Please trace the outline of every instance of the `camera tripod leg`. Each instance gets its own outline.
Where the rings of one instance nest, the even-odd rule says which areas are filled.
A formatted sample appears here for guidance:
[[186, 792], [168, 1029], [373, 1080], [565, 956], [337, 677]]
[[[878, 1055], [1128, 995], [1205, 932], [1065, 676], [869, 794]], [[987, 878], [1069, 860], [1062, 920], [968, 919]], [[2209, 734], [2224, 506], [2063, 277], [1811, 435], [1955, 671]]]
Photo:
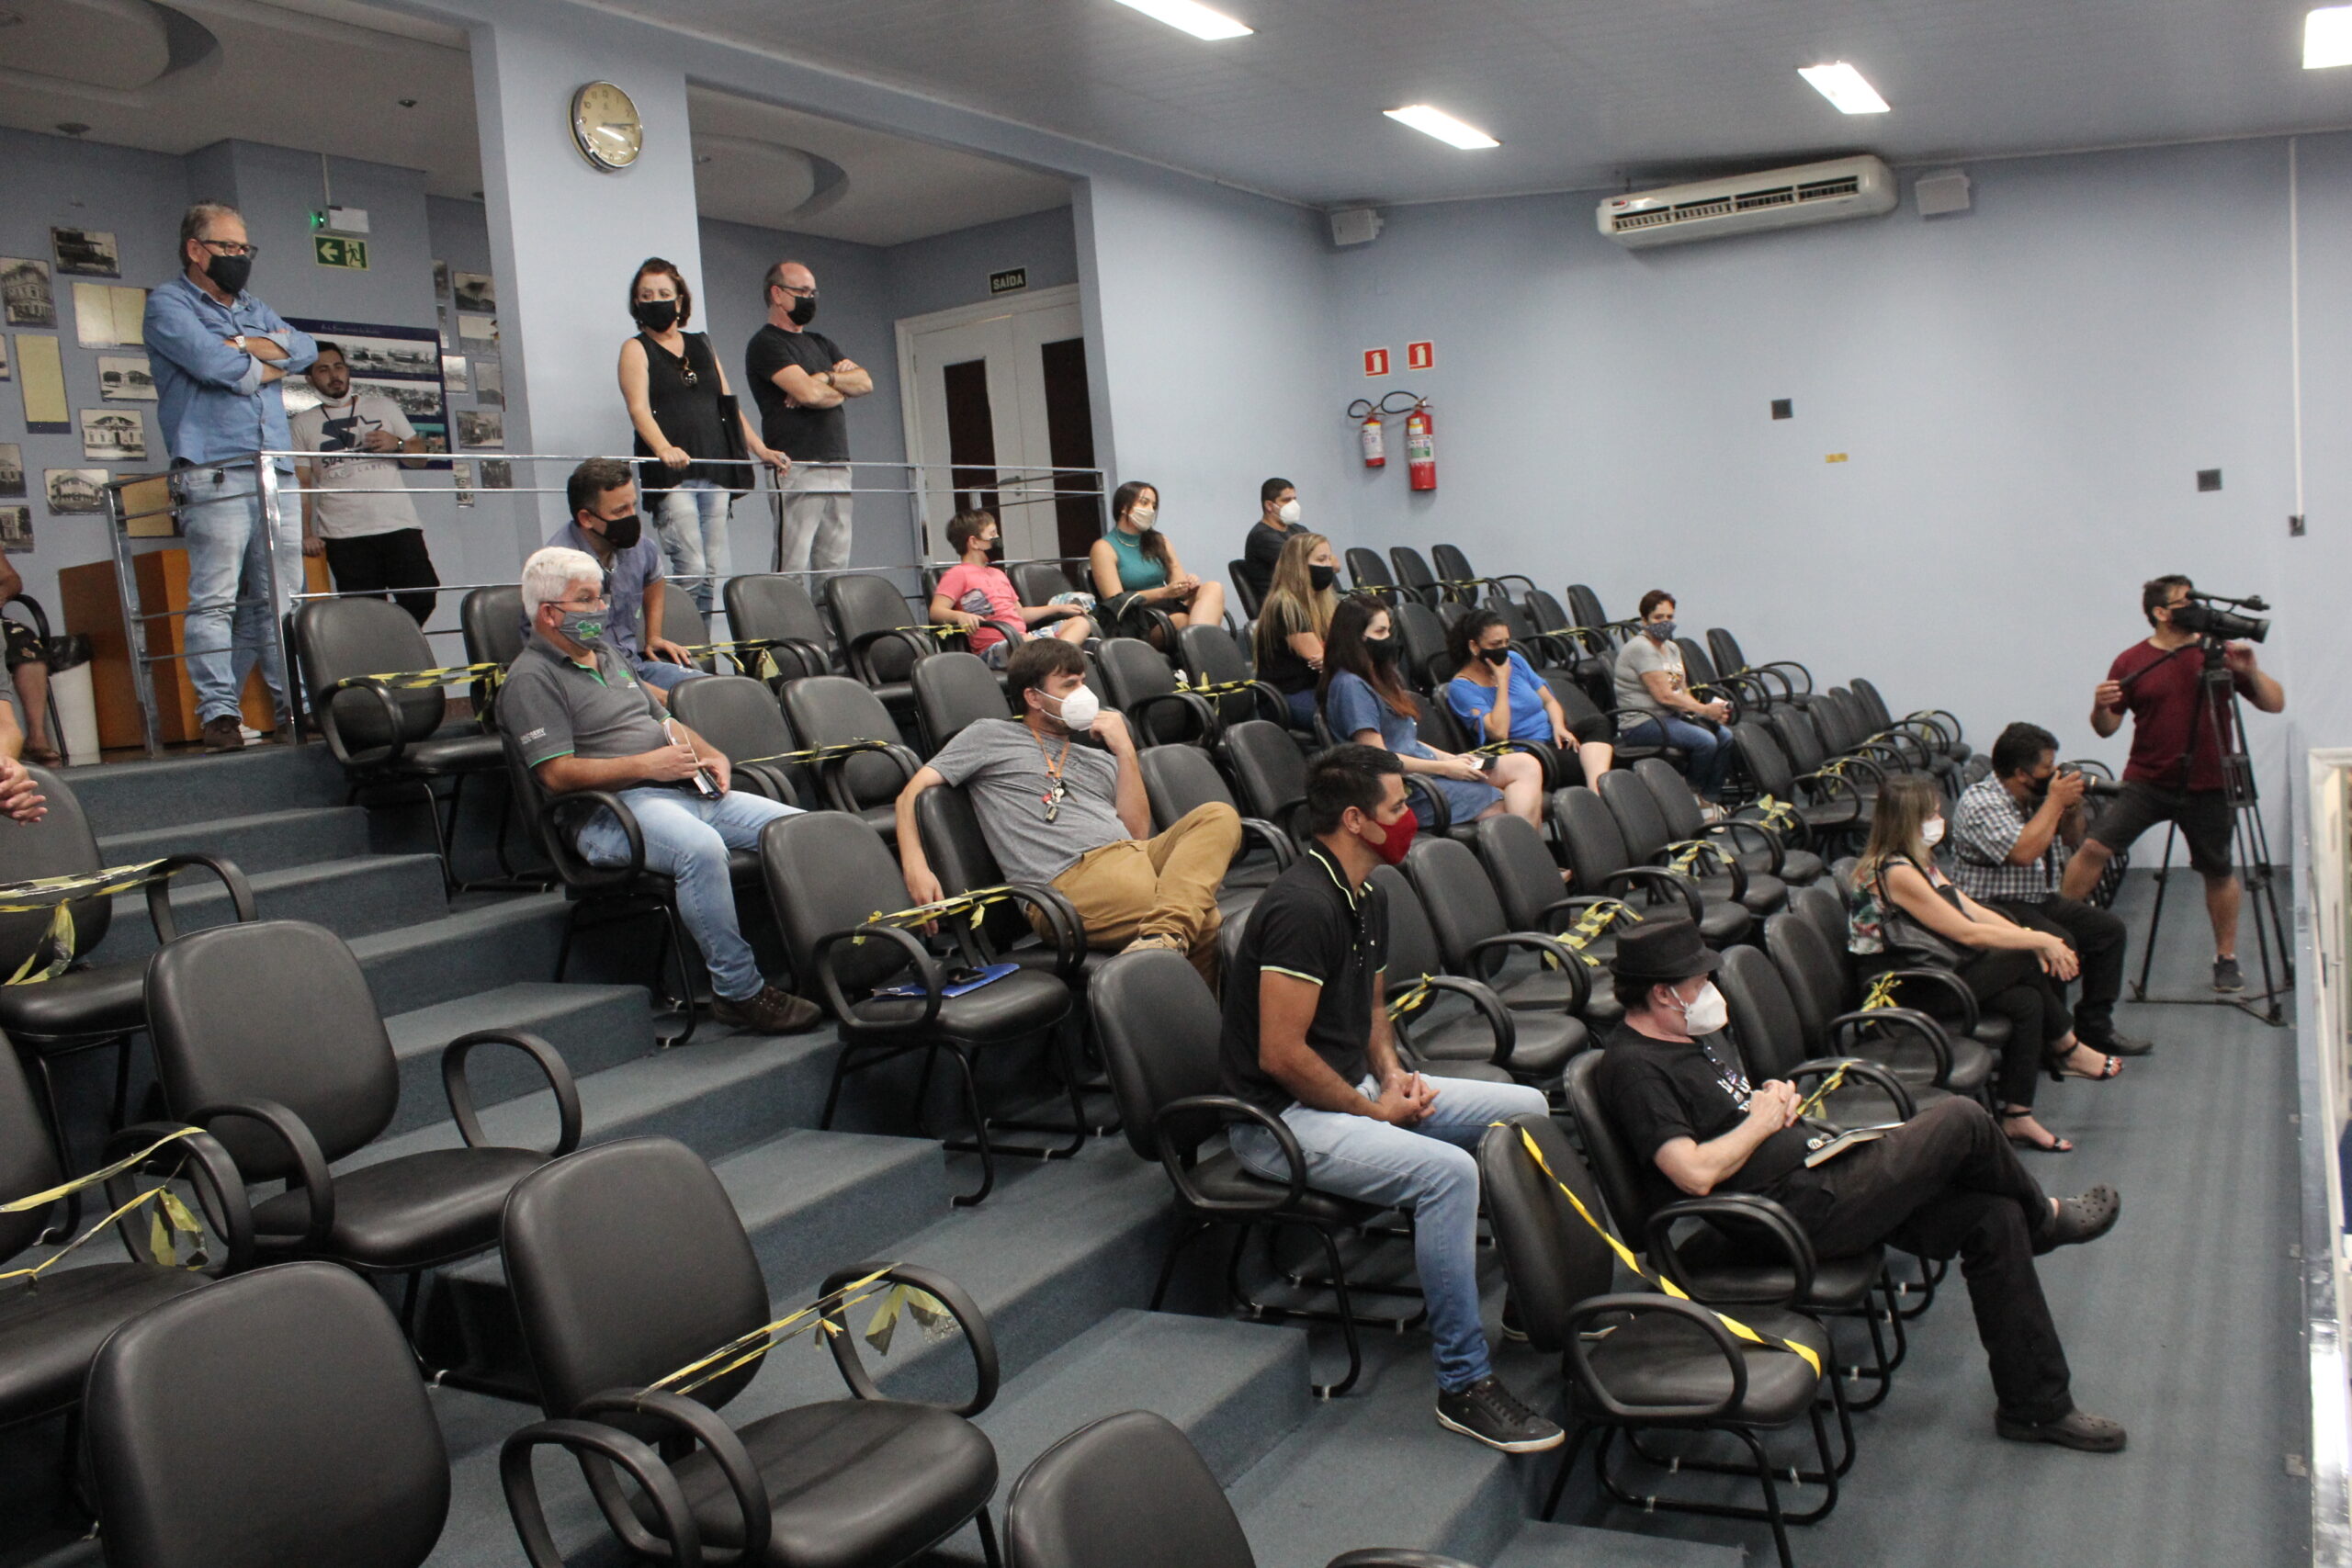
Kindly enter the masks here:
[[2134, 1002], [2146, 1001], [2154, 954], [2164, 912], [2164, 902], [2179, 829], [2177, 822], [2168, 822], [2164, 854], [2154, 875], [2153, 906], [2149, 929], [2143, 943], [2143, 957], [2138, 975], [2131, 987]]

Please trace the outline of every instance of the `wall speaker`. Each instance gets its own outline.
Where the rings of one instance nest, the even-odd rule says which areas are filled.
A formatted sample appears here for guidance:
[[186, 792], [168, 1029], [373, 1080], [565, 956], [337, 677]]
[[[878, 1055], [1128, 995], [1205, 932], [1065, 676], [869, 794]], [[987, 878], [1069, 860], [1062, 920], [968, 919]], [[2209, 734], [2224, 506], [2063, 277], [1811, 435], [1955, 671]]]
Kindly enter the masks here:
[[1329, 215], [1333, 243], [1338, 246], [1348, 246], [1370, 243], [1377, 237], [1385, 221], [1375, 209], [1357, 208], [1331, 211]]

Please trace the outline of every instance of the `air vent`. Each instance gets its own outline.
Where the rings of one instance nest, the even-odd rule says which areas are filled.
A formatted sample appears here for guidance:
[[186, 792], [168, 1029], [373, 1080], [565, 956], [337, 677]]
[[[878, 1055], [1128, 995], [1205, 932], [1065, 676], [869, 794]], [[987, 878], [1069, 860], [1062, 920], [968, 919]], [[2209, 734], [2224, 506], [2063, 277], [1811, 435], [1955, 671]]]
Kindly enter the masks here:
[[1885, 213], [1895, 206], [1895, 181], [1884, 163], [1873, 157], [1863, 156], [1608, 198], [1599, 205], [1596, 215], [1601, 232], [1631, 246], [1641, 247]]

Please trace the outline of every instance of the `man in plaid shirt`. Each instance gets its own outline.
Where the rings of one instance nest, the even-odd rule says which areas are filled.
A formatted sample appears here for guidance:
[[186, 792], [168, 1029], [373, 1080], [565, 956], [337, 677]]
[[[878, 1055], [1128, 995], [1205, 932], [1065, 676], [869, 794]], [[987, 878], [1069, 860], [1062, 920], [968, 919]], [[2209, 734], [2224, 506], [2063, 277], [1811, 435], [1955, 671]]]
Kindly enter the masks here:
[[2145, 1055], [2152, 1043], [2115, 1032], [2112, 1012], [2121, 987], [2127, 934], [2122, 921], [2106, 909], [2062, 896], [2059, 890], [2070, 851], [2083, 841], [2086, 828], [2081, 803], [2086, 786], [2081, 773], [2055, 770], [2056, 738], [2041, 727], [2022, 722], [2008, 725], [1992, 747], [1990, 773], [1961, 794], [1951, 828], [1953, 880], [1967, 896], [2019, 923], [2064, 936], [2079, 956], [2081, 988], [2075, 1011], [2076, 1035], [2094, 1050], [2119, 1055]]

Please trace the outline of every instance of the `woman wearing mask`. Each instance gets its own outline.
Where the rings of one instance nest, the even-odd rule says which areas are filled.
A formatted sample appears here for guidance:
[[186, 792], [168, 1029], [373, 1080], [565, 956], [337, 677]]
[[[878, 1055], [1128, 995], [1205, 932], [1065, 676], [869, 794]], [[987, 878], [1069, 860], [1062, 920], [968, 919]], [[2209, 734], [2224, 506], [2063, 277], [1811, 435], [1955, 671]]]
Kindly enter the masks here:
[[642, 263], [632, 282], [628, 309], [639, 330], [621, 348], [617, 378], [635, 432], [642, 503], [651, 515], [672, 576], [690, 585], [695, 603], [707, 617], [729, 564], [728, 521], [733, 489], [753, 484], [753, 471], [729, 460], [742, 451], [781, 474], [790, 467], [789, 458], [765, 446], [752, 423], [741, 419], [733, 395], [705, 333], [685, 332], [694, 305], [691, 291], [675, 265], [655, 256]]
[[1854, 868], [1849, 944], [1865, 978], [1897, 967], [1931, 966], [1952, 970], [1983, 1007], [2011, 1021], [1998, 1075], [1999, 1119], [2012, 1144], [2055, 1154], [2072, 1151], [2072, 1141], [2052, 1134], [2033, 1117], [2033, 1102], [2040, 1073], [2099, 1080], [2113, 1078], [2121, 1069], [2121, 1060], [2077, 1042], [2062, 987], [2078, 973], [2077, 956], [2062, 936], [2018, 925], [1962, 894], [1936, 866], [1932, 853], [1945, 834], [1941, 795], [1930, 780], [1909, 775], [1889, 778], [1879, 790], [1867, 848]]
[[1328, 538], [1304, 530], [1291, 535], [1274, 567], [1271, 585], [1252, 630], [1257, 675], [1284, 695], [1295, 728], [1311, 731], [1317, 708], [1319, 677], [1325, 660], [1325, 639], [1340, 603], [1336, 591], [1337, 563]]
[[1022, 637], [1047, 635], [1077, 643], [1094, 634], [1091, 622], [1082, 611], [1071, 604], [1022, 605], [1008, 574], [991, 558], [1001, 536], [996, 516], [984, 509], [959, 512], [946, 525], [947, 541], [959, 551], [960, 562], [942, 576], [930, 602], [928, 612], [933, 624], [967, 626], [971, 651], [994, 668], [1003, 668], [1011, 651], [1005, 626], [1036, 627]]
[[[1408, 774], [1444, 799], [1450, 822], [1459, 825], [1508, 809], [1539, 827], [1543, 797], [1541, 765], [1524, 753], [1481, 758], [1440, 752], [1419, 739], [1419, 703], [1397, 678], [1396, 663], [1401, 646], [1393, 637], [1389, 610], [1370, 597], [1351, 597], [1340, 604], [1329, 625], [1318, 694], [1324, 716], [1334, 739], [1379, 746], [1398, 754]], [[1432, 825], [1428, 800], [1417, 794], [1413, 807], [1422, 827]]]
[[1501, 615], [1490, 609], [1478, 609], [1462, 616], [1449, 634], [1449, 645], [1459, 668], [1444, 692], [1446, 703], [1468, 731], [1488, 743], [1512, 739], [1543, 742], [1578, 758], [1586, 784], [1594, 785], [1613, 763], [1612, 728], [1607, 717], [1597, 716], [1573, 727], [1551, 687], [1536, 674], [1525, 658], [1512, 649], [1509, 628]]
[[1131, 480], [1118, 488], [1113, 498], [1114, 528], [1091, 547], [1089, 562], [1106, 632], [1115, 633], [1131, 602], [1167, 613], [1179, 629], [1195, 622], [1205, 625], [1222, 624], [1226, 593], [1221, 584], [1205, 582], [1186, 572], [1164, 535], [1155, 526], [1159, 499], [1155, 486]]

